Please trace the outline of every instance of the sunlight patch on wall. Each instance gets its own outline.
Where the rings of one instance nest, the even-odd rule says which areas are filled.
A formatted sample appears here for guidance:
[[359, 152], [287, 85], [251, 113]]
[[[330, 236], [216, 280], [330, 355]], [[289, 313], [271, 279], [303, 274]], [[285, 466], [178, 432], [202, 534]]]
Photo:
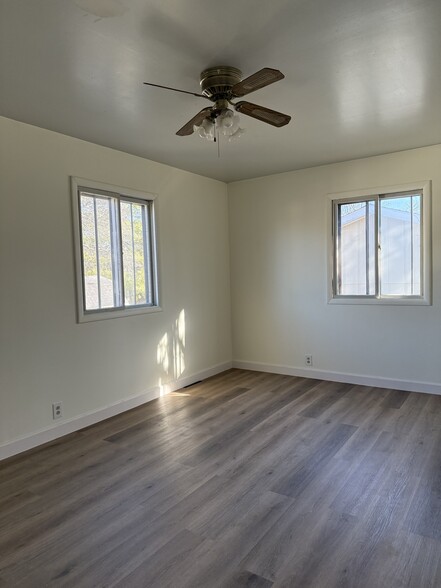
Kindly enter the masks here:
[[180, 377], [185, 370], [185, 311], [183, 308], [173, 326], [173, 339], [174, 377], [175, 379]]
[[157, 364], [161, 367], [163, 374], [159, 379], [158, 384], [160, 391], [160, 396], [164, 396], [170, 392], [170, 387], [167, 382], [175, 381], [181, 377], [185, 370], [185, 343], [186, 337], [185, 310], [182, 309], [177, 318], [172, 324], [170, 331], [170, 336], [168, 332], [164, 333], [157, 346]]

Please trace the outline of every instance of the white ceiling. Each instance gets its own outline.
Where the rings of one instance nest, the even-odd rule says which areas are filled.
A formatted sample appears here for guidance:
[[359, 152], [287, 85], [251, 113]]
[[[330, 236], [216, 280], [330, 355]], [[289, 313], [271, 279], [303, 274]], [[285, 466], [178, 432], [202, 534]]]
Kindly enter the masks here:
[[[441, 142], [441, 0], [244, 0], [0, 0], [0, 114], [5, 116], [221, 180], [230, 181], [433, 144]], [[199, 98], [149, 87], [141, 83], [147, 81], [199, 92], [199, 72], [210, 66], [226, 64], [241, 68], [245, 77], [265, 66], [282, 70], [286, 79], [250, 95], [249, 100], [292, 115], [291, 124], [280, 130], [242, 115], [247, 133], [236, 143], [220, 142], [221, 158], [215, 145], [196, 136], [178, 137], [174, 133], [207, 103]]]

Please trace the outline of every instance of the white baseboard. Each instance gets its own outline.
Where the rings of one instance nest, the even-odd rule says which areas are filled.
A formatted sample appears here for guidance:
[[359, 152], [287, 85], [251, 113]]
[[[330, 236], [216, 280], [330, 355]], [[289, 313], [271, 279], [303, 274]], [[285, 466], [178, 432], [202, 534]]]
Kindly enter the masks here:
[[54, 426], [37, 431], [27, 436], [15, 439], [0, 446], [0, 460], [10, 457], [86, 427], [136, 407], [174, 391], [232, 368], [232, 362], [226, 362], [212, 367], [195, 374], [177, 379], [162, 386], [156, 386], [139, 395], [125, 399], [103, 408], [74, 417]]
[[247, 370], [267, 372], [315, 379], [325, 380], [376, 387], [401, 390], [406, 391], [427, 393], [441, 395], [441, 384], [426, 382], [408, 381], [404, 380], [337, 372], [287, 366], [237, 360], [233, 362], [233, 367]]

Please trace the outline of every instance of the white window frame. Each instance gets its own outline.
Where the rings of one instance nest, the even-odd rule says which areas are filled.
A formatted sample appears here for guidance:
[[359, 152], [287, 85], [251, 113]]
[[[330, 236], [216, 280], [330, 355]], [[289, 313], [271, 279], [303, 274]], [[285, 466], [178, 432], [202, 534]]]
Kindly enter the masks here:
[[[327, 265], [327, 298], [329, 304], [358, 305], [432, 305], [431, 221], [431, 181], [427, 180], [419, 182], [345, 192], [328, 194], [327, 224], [328, 230]], [[335, 237], [334, 232], [335, 224], [334, 211], [336, 202], [348, 202], [371, 198], [378, 203], [380, 196], [395, 195], [408, 192], [422, 193], [422, 197], [421, 274], [422, 295], [416, 296], [382, 296], [378, 293], [374, 295], [337, 295], [335, 287]], [[378, 256], [376, 251], [376, 272], [378, 268]]]
[[[161, 311], [162, 309], [159, 303], [159, 284], [156, 216], [156, 195], [144, 193], [130, 189], [72, 176], [71, 181], [72, 208], [75, 262], [77, 310], [77, 322], [79, 323], [144, 314]], [[85, 305], [85, 297], [82, 254], [80, 199], [81, 192], [88, 192], [92, 194], [115, 197], [124, 202], [124, 198], [149, 205], [151, 225], [151, 234], [150, 238], [152, 274], [153, 304], [147, 305], [142, 305], [100, 309], [86, 310]], [[119, 257], [118, 264], [123, 263]]]

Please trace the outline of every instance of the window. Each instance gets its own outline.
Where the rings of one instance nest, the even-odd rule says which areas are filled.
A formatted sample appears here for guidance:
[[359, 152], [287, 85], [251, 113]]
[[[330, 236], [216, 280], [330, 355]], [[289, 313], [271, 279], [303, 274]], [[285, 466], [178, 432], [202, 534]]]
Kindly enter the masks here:
[[159, 310], [158, 301], [155, 232], [154, 197], [119, 188], [101, 185], [77, 178], [72, 178], [74, 228], [76, 245], [77, 288], [78, 292], [78, 318], [80, 322], [105, 318], [110, 318]]
[[429, 181], [421, 185], [383, 189], [373, 194], [367, 191], [349, 196], [331, 195], [332, 227], [331, 231], [330, 280], [330, 292], [329, 301], [341, 303], [430, 304], [430, 202]]

